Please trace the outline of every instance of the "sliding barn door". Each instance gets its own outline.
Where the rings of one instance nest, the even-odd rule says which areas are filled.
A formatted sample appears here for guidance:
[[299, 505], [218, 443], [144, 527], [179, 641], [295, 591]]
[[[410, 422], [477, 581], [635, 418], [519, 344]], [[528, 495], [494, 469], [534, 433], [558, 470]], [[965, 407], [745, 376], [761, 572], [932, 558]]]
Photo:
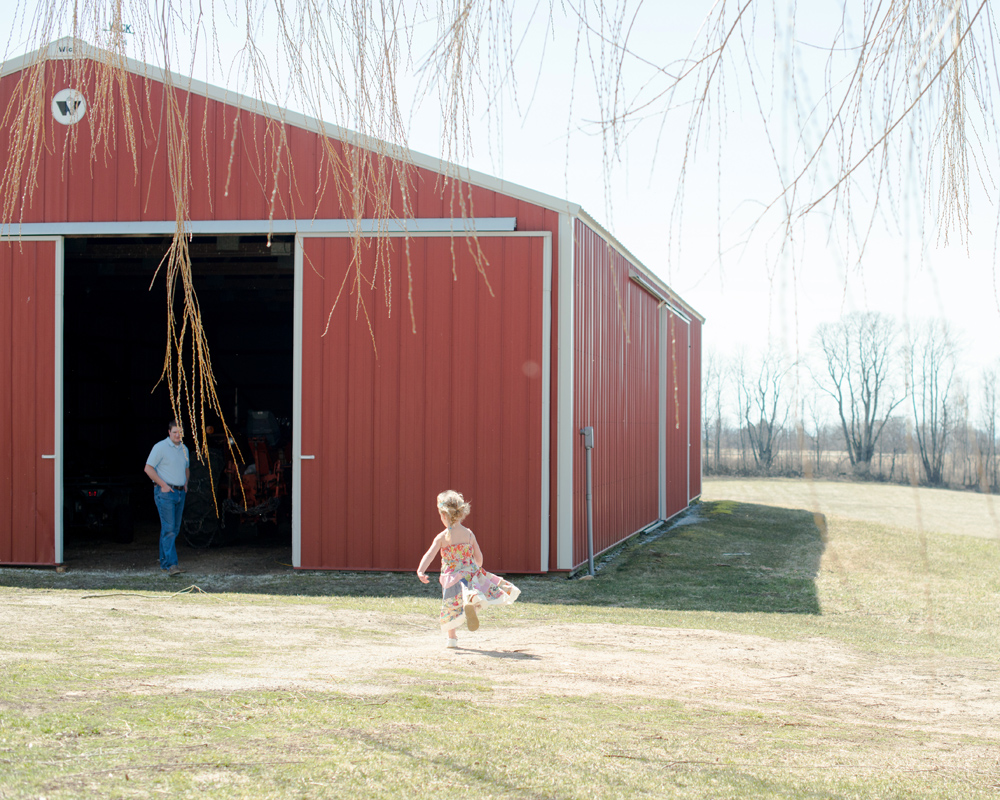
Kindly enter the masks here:
[[56, 241], [0, 240], [0, 383], [6, 386], [0, 393], [0, 564], [52, 564], [62, 559], [61, 546], [57, 548], [57, 437], [56, 364], [57, 342], [57, 254], [59, 247]]
[[481, 236], [473, 253], [464, 238], [366, 239], [357, 254], [350, 238], [307, 238], [303, 240], [301, 333], [300, 566], [308, 568], [413, 570], [441, 525], [435, 506], [436, 493], [449, 488], [462, 492], [473, 503], [468, 525], [475, 531], [492, 571], [532, 572], [541, 570], [542, 528], [547, 499], [543, 496], [544, 420], [544, 364], [547, 237]]

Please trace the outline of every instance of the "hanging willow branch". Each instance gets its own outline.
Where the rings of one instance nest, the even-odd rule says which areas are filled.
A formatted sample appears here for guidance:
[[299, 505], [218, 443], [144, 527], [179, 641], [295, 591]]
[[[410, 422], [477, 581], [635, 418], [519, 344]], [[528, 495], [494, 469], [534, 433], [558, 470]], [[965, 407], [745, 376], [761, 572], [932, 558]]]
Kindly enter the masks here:
[[[199, 38], [207, 28], [217, 35], [214, 7], [207, 24], [198, 4], [164, 3], [158, 16], [151, 15], [144, 1], [110, 3], [48, 3], [44, 14], [27, 17], [40, 50], [22, 72], [3, 115], [4, 128], [12, 133], [0, 187], [0, 222], [11, 229], [28, 215], [39, 194], [41, 156], [54, 153], [54, 131], [49, 109], [53, 71], [61, 69], [68, 86], [90, 87], [87, 93], [91, 170], [122, 148], [130, 155], [136, 184], [140, 184], [139, 143], [154, 147], [154, 160], [165, 160], [174, 229], [171, 243], [152, 280], [163, 279], [166, 289], [166, 349], [159, 384], [166, 385], [174, 418], [186, 422], [198, 459], [208, 460], [208, 415], [218, 416], [229, 447], [235, 446], [219, 398], [196, 289], [190, 252], [191, 188], [195, 181], [212, 181], [212, 169], [197, 175], [192, 170], [192, 155], [199, 153], [204, 164], [210, 165], [207, 106], [201, 119], [193, 118], [190, 85], [179, 84], [171, 67], [178, 55], [175, 42], [190, 41], [188, 72], [193, 74]], [[318, 208], [328, 195], [354, 224], [354, 253], [363, 246], [363, 221], [371, 214], [387, 230], [390, 219], [414, 217], [404, 127], [394, 98], [396, 35], [382, 3], [383, 27], [369, 36], [373, 5], [330, 15], [330, 9], [305, 1], [294, 7], [279, 7], [277, 45], [297, 66], [290, 80], [311, 101], [318, 120], [329, 108], [354, 121], [360, 132], [346, 142], [339, 126], [321, 130], [323, 154], [315, 197], [301, 197], [282, 111], [262, 114], [263, 131], [256, 124], [241, 129], [242, 110], [237, 108], [221, 135], [229, 147], [224, 194], [232, 189], [234, 161], [243, 153], [256, 160], [254, 176], [242, 175], [241, 192], [258, 190], [265, 199], [268, 218], [298, 216], [288, 204]], [[241, 64], [258, 96], [271, 99], [279, 92], [271, 63], [274, 54], [259, 46], [253, 20], [260, 20], [267, 5], [246, 2], [247, 35]], [[352, 261], [347, 284], [356, 301], [356, 314], [369, 319], [362, 289], [382, 284], [384, 302], [391, 314], [392, 284], [388, 268], [393, 239], [378, 237], [374, 273], [363, 275], [360, 257]], [[164, 66], [162, 97], [153, 79], [132, 75], [125, 50], [132, 45]], [[82, 138], [80, 126], [67, 127], [60, 161], [64, 174]], [[48, 48], [66, 21], [70, 22], [69, 58]], [[141, 204], [148, 213], [152, 190], [160, 188], [152, 179]], [[148, 113], [134, 113], [140, 99]], [[116, 110], [124, 117], [119, 131]], [[303, 35], [313, 46], [301, 47]]]
[[[161, 270], [168, 289], [167, 342], [163, 372], [175, 414], [188, 420], [199, 457], [205, 458], [205, 412], [222, 417], [188, 254], [191, 184], [213, 177], [195, 173], [192, 156], [209, 165], [207, 117], [193, 118], [189, 84], [176, 85], [173, 67], [270, 103], [260, 127], [244, 125], [246, 108], [225, 117], [219, 137], [229, 145], [224, 191], [233, 189], [232, 165], [239, 151], [256, 155], [253, 189], [262, 194], [269, 219], [300, 216], [292, 206], [317, 208], [332, 197], [345, 219], [354, 220], [354, 257], [337, 302], [353, 297], [356, 318], [369, 318], [364, 289], [381, 288], [382, 301], [391, 312], [394, 295], [389, 265], [394, 239], [377, 238], [374, 270], [362, 273], [362, 220], [376, 218], [383, 234], [394, 219], [415, 217], [413, 186], [419, 178], [409, 159], [406, 105], [434, 100], [440, 109], [442, 175], [436, 189], [448, 196], [452, 217], [474, 217], [473, 191], [456, 166], [470, 158], [474, 145], [493, 147], [508, 106], [524, 113], [515, 78], [526, 32], [539, 28], [554, 38], [558, 14], [568, 14], [573, 63], [554, 66], [576, 78], [589, 73], [597, 99], [606, 193], [632, 130], [646, 121], [683, 131], [674, 202], [664, 213], [670, 243], [667, 264], [676, 263], [687, 196], [685, 178], [698, 156], [713, 148], [720, 175], [731, 94], [743, 96], [766, 136], [777, 188], [757, 222], [777, 215], [780, 242], [791, 245], [807, 219], [820, 214], [859, 258], [876, 218], [899, 219], [901, 205], [915, 188], [937, 237], [968, 239], [970, 185], [976, 180], [995, 198], [996, 143], [1000, 135], [992, 98], [997, 90], [996, 26], [987, 0], [890, 0], [877, 4], [843, 1], [841, 26], [816, 45], [800, 40], [796, 5], [746, 0], [715, 0], [685, 55], [640, 52], [632, 40], [649, 5], [636, 0], [529, 0], [157, 0], [17, 0], [10, 42], [23, 41], [38, 52], [25, 66], [1, 118], [10, 143], [0, 184], [0, 225], [13, 229], [38, 200], [40, 163], [55, 147], [47, 88], [53, 69], [68, 69], [74, 84], [91, 86], [89, 121], [91, 168], [124, 148], [139, 180], [141, 143], [155, 142], [166, 162], [176, 231]], [[315, 195], [303, 198], [282, 107], [296, 106], [315, 120], [328, 120]], [[167, 70], [161, 117], [153, 118], [153, 81], [130, 75], [127, 54]], [[48, 44], [64, 36], [92, 44], [60, 62], [50, 60]], [[819, 88], [803, 79], [811, 52], [826, 59]], [[80, 145], [81, 133], [72, 125], [63, 142], [62, 165]], [[484, 279], [487, 264], [475, 238], [463, 231]], [[240, 41], [235, 63], [222, 63], [223, 41]], [[489, 141], [474, 142], [472, 121], [487, 121]], [[622, 76], [638, 64], [647, 78], [633, 88]], [[175, 318], [175, 286], [179, 286], [181, 317]], [[413, 292], [407, 257], [408, 299]], [[150, 113], [135, 111], [141, 99]]]

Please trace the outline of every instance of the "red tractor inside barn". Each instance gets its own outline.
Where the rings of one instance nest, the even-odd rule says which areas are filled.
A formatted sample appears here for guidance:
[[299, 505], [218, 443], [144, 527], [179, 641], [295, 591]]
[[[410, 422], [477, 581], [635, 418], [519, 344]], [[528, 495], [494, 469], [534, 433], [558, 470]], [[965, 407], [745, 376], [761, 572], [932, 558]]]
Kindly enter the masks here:
[[248, 411], [247, 416], [246, 438], [231, 442], [231, 449], [219, 435], [209, 448], [209, 460], [204, 464], [192, 459], [189, 489], [183, 521], [183, 528], [188, 544], [195, 548], [222, 545], [251, 538], [263, 541], [274, 539], [283, 527], [287, 529], [290, 513], [291, 445], [282, 434], [282, 425], [270, 411]]
[[281, 444], [280, 425], [271, 411], [247, 411], [247, 448], [243, 454], [247, 461], [241, 465], [231, 458], [224, 469], [224, 489], [223, 512], [238, 519], [240, 523], [276, 523], [284, 498], [288, 497], [291, 471], [290, 443]]

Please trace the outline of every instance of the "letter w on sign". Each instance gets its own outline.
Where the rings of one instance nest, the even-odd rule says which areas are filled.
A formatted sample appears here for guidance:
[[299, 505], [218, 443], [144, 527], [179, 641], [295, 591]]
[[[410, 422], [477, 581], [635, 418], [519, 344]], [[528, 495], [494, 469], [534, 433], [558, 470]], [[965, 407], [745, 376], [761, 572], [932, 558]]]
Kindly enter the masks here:
[[80, 101], [57, 101], [57, 105], [61, 114], [64, 116], [76, 116], [76, 112], [80, 105]]

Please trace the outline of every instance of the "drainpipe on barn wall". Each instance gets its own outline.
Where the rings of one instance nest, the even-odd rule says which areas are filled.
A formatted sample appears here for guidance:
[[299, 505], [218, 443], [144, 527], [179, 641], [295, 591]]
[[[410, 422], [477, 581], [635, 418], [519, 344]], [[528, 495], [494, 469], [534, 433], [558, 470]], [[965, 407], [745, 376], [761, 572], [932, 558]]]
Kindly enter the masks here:
[[594, 565], [593, 524], [592, 464], [592, 453], [594, 446], [594, 428], [589, 426], [580, 429], [580, 433], [584, 438], [584, 445], [586, 452], [586, 483], [587, 529], [588, 563], [590, 576], [594, 576], [595, 572]]

